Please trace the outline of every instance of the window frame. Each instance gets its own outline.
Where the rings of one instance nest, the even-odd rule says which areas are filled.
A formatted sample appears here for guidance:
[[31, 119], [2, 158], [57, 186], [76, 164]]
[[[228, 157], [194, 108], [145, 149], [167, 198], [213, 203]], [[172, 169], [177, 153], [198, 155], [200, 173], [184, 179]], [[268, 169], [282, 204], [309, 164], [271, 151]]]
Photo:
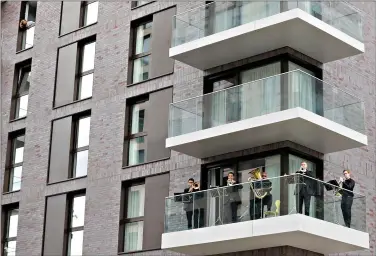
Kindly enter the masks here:
[[[134, 251], [125, 251], [125, 228], [126, 224], [144, 221], [145, 215], [141, 217], [127, 218], [128, 204], [128, 192], [131, 187], [139, 186], [140, 185], [144, 185], [145, 192], [146, 194], [146, 181], [143, 177], [143, 179], [135, 180], [133, 181], [123, 182], [122, 186], [121, 195], [120, 213], [119, 226], [119, 237], [118, 252], [121, 253], [126, 253], [139, 252], [144, 250], [142, 249]], [[145, 208], [145, 200], [144, 203], [143, 207]]]
[[31, 75], [32, 70], [32, 68], [31, 70], [32, 64], [31, 59], [21, 63], [16, 64], [14, 78], [13, 87], [13, 91], [11, 101], [10, 121], [21, 119], [27, 117], [27, 112], [26, 115], [21, 117], [17, 117], [17, 113], [19, 109], [17, 109], [17, 100], [21, 98], [22, 96], [29, 95], [30, 87], [31, 85], [29, 81], [29, 90], [25, 93], [21, 93], [20, 95], [19, 91], [22, 79], [21, 80], [22, 72], [24, 69], [28, 70]]
[[[15, 143], [16, 139], [20, 137], [24, 137], [24, 148], [26, 143], [25, 140], [25, 131], [24, 129], [9, 135], [7, 149], [7, 155], [5, 172], [3, 193], [9, 193], [16, 192], [21, 190], [21, 186], [20, 185], [20, 189], [10, 191], [11, 183], [13, 181], [14, 173], [14, 168], [21, 167], [23, 167], [24, 158], [21, 163], [12, 163], [14, 162], [15, 152]], [[22, 185], [22, 175], [20, 179]]]
[[[147, 144], [145, 141], [145, 158], [143, 163], [140, 163], [129, 165], [130, 140], [142, 137], [146, 137], [147, 138], [148, 133], [144, 129], [144, 131], [132, 134], [131, 133], [132, 121], [133, 123], [132, 116], [132, 107], [138, 104], [145, 104], [145, 113], [146, 113], [149, 106], [149, 95], [143, 95], [145, 96], [138, 97], [132, 100], [132, 99], [128, 100], [128, 102], [126, 108], [126, 125], [125, 123], [126, 130], [124, 138], [124, 155], [123, 157], [125, 161], [123, 161], [126, 167], [127, 166], [131, 166], [148, 163], [146, 158], [147, 154]], [[144, 124], [145, 124], [146, 116], [145, 114], [144, 119]], [[145, 125], [144, 126], [145, 129]]]
[[[82, 1], [81, 4], [80, 11], [79, 24], [79, 28], [77, 29], [83, 28], [89, 26], [98, 22], [98, 16], [97, 14], [97, 18], [96, 22], [95, 22], [88, 24], [85, 25], [85, 16], [87, 13], [87, 9], [88, 5], [89, 5], [95, 2], [100, 2], [98, 1]], [[99, 6], [98, 7], [99, 9]]]
[[[81, 90], [82, 92], [81, 80], [83, 77], [92, 74], [94, 76], [95, 66], [96, 44], [96, 37], [92, 37], [78, 42], [77, 46], [76, 69], [75, 79], [74, 98], [73, 102], [88, 99], [92, 97], [92, 93], [91, 91], [91, 96], [84, 98], [79, 98], [80, 94]], [[90, 43], [95, 43], [94, 58], [93, 60], [94, 64], [94, 68], [83, 72], [81, 71], [83, 66], [85, 47], [87, 45], [92, 44]], [[93, 78], [93, 83], [92, 88], [94, 84], [94, 77]]]
[[[19, 208], [18, 203], [17, 205], [12, 205], [4, 208], [3, 210], [2, 215], [2, 221], [3, 227], [1, 231], [2, 231], [2, 249], [3, 255], [8, 255], [5, 251], [5, 245], [9, 242], [16, 241], [16, 247], [17, 245], [18, 229], [19, 215]], [[9, 229], [10, 213], [15, 210], [17, 210], [18, 211], [17, 232], [17, 236], [13, 237], [7, 237], [8, 229]]]
[[[68, 256], [69, 248], [69, 244], [70, 234], [77, 231], [84, 231], [85, 223], [85, 221], [83, 226], [73, 227], [71, 227], [72, 223], [72, 218], [71, 218], [73, 211], [74, 203], [74, 199], [77, 197], [85, 196], [85, 208], [84, 215], [86, 212], [86, 192], [84, 191], [77, 191], [79, 192], [68, 193], [67, 195], [67, 199], [66, 203], [67, 203], [65, 218], [65, 222], [66, 224], [64, 230], [64, 246], [63, 244], [64, 251], [63, 255], [64, 255]], [[82, 246], [83, 248], [83, 243]]]
[[[24, 41], [24, 35], [26, 35], [30, 29], [35, 29], [35, 24], [34, 25], [28, 28], [24, 29], [21, 29], [18, 25], [18, 38], [17, 43], [16, 52], [19, 52], [30, 49], [33, 47], [34, 43], [33, 41], [33, 45], [27, 48], [26, 49], [26, 44], [25, 47], [23, 47], [23, 43], [27, 44]], [[36, 1], [22, 1], [21, 4], [19, 20], [19, 24], [21, 20], [26, 19], [24, 20], [28, 20], [25, 16], [26, 12], [26, 8], [29, 2], [38, 2]], [[37, 23], [36, 22], [37, 10], [38, 8], [36, 7], [35, 19], [34, 23]], [[33, 39], [35, 36], [36, 35], [33, 35]]]
[[87, 176], [87, 169], [86, 171], [86, 175], [80, 176], [76, 176], [76, 164], [77, 155], [79, 152], [88, 151], [89, 154], [90, 139], [89, 141], [89, 145], [80, 147], [78, 147], [79, 125], [79, 123], [81, 119], [90, 118], [89, 135], [89, 139], [90, 137], [91, 117], [91, 113], [85, 113], [83, 114], [77, 115], [72, 117], [72, 131], [71, 142], [70, 159], [69, 172], [68, 179], [80, 178], [83, 177]]
[[[150, 37], [151, 37], [150, 44], [150, 51], [137, 54], [135, 53], [136, 51], [137, 39], [137, 28], [146, 24], [151, 23], [151, 29], [152, 31], [153, 25], [153, 15], [150, 15], [132, 24], [131, 25], [131, 49], [130, 54], [129, 61], [131, 64], [129, 70], [129, 84], [131, 84], [140, 83], [148, 80], [151, 79], [150, 72], [152, 53], [152, 33], [151, 31]], [[140, 59], [149, 56], [149, 76], [148, 78], [141, 81], [135, 82], [134, 79], [133, 75], [134, 69], [134, 64], [137, 59]]]
[[140, 1], [131, 1], [131, 9], [133, 9], [141, 7], [154, 2], [156, 1], [148, 1], [145, 3], [139, 5], [136, 3]]

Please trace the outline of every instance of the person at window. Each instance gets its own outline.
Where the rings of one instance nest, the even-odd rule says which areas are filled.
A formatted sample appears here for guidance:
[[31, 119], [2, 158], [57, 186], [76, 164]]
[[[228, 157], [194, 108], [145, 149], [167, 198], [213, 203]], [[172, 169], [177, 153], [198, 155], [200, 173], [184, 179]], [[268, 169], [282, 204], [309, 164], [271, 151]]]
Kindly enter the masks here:
[[193, 178], [188, 179], [188, 187], [184, 189], [184, 193], [182, 194], [186, 194], [183, 196], [184, 210], [186, 211], [187, 223], [188, 229], [192, 229], [192, 219], [193, 221], [193, 228], [198, 228], [199, 226], [199, 216], [200, 210], [199, 212], [200, 207], [197, 203], [197, 199], [200, 199], [200, 195], [196, 192], [200, 191], [200, 187], [199, 183], [195, 182]]
[[311, 171], [307, 169], [307, 163], [302, 161], [300, 169], [295, 173], [297, 174], [301, 174], [296, 176], [296, 189], [295, 187], [296, 204], [298, 213], [302, 214], [303, 208], [303, 201], [304, 203], [305, 215], [309, 216], [310, 210], [310, 206], [311, 198], [314, 194], [314, 183], [312, 178], [313, 176]]
[[35, 24], [35, 22], [33, 21], [28, 21], [24, 19], [20, 21], [20, 29], [24, 30], [28, 30], [27, 29], [34, 26]]
[[243, 186], [238, 184], [235, 179], [234, 177], [234, 173], [233, 172], [229, 172], [228, 174], [226, 188], [225, 187], [224, 206], [225, 211], [224, 214], [224, 221], [226, 224], [229, 223], [233, 223], [237, 222], [237, 215], [238, 205], [242, 203], [241, 202], [240, 196], [238, 190], [243, 188]]
[[272, 182], [268, 179], [267, 172], [264, 170], [262, 173], [262, 187], [266, 189], [263, 191], [267, 192], [266, 196], [262, 199], [262, 203], [261, 207], [262, 215], [263, 216], [264, 209], [265, 205], [267, 207], [267, 211], [271, 211], [272, 201], [272, 196], [271, 192], [272, 188]]
[[351, 210], [353, 202], [353, 197], [354, 195], [352, 191], [353, 191], [355, 185], [355, 181], [351, 178], [349, 170], [344, 170], [343, 172], [344, 178], [340, 176], [340, 185], [342, 182], [342, 190], [339, 191], [342, 195], [341, 204], [341, 208], [344, 220], [346, 226], [350, 228], [351, 220]]

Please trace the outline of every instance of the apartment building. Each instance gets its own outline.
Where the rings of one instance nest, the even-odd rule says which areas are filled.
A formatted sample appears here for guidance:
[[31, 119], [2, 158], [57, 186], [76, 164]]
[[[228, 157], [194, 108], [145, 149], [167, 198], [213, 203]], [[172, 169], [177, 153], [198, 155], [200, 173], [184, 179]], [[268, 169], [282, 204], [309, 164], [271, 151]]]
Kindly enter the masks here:
[[[1, 255], [242, 255], [375, 255], [376, 219], [375, 94], [376, 3], [367, 1], [230, 1], [224, 2], [206, 1], [176, 2], [172, 1], [64, 2], [2, 1], [1, 6], [2, 65], [1, 70]], [[343, 189], [326, 182], [343, 177], [343, 170], [350, 170], [355, 184], [352, 198], [351, 221], [343, 213]], [[301, 186], [307, 189], [309, 183], [313, 189], [304, 211], [298, 200]], [[266, 173], [272, 184], [267, 193], [251, 176]], [[180, 194], [187, 188], [190, 177], [200, 188], [200, 192]], [[305, 162], [313, 177], [294, 174], [299, 168]], [[239, 185], [226, 186], [231, 172]], [[270, 196], [269, 207], [266, 202], [266, 193]]]

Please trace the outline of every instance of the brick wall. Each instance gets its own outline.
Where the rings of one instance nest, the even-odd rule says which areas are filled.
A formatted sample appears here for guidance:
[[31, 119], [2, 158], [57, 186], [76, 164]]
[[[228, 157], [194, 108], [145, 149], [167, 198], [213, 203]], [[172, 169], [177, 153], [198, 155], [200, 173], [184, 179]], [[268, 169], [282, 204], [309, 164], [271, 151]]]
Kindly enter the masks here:
[[[100, 2], [99, 7], [98, 23], [65, 36], [59, 38], [59, 29], [61, 2], [38, 2], [36, 30], [33, 48], [16, 54], [17, 29], [20, 6], [20, 2], [8, 1], [1, 5], [2, 46], [1, 95], [1, 181], [4, 176], [6, 145], [8, 133], [26, 127], [26, 138], [22, 185], [22, 191], [1, 195], [1, 205], [17, 202], [21, 205], [18, 232], [17, 255], [41, 255], [46, 196], [86, 188], [86, 200], [84, 250], [84, 255], [117, 255], [121, 182], [125, 180], [170, 171], [170, 194], [182, 191], [189, 177], [199, 179], [201, 162], [205, 163], [284, 146], [290, 142], [283, 142], [202, 160], [174, 152], [168, 160], [122, 169], [122, 158], [126, 99], [135, 96], [174, 85], [173, 100], [177, 101], [202, 94], [203, 75], [227, 69], [265, 56], [260, 56], [222, 66], [205, 72], [200, 71], [176, 61], [173, 74], [127, 87], [127, 77], [130, 22], [144, 16], [174, 5], [172, 1], [154, 2], [132, 10], [130, 2]], [[376, 219], [374, 210], [376, 206], [375, 126], [375, 2], [350, 3], [360, 9], [364, 18], [364, 26], [366, 53], [324, 65], [324, 80], [340, 87], [365, 100], [366, 110], [366, 124], [369, 146], [323, 156], [326, 160], [352, 169], [359, 191], [367, 194], [367, 215], [368, 231], [371, 235], [372, 253], [376, 244]], [[50, 143], [51, 123], [53, 119], [80, 112], [91, 108], [90, 154], [87, 178], [72, 180], [46, 186]], [[97, 35], [93, 98], [56, 109], [52, 109], [57, 55], [57, 48], [70, 43], [90, 36]], [[28, 118], [9, 123], [9, 114], [15, 64], [32, 57], [32, 76], [29, 100]], [[204, 1], [177, 3], [177, 14], [203, 4]], [[154, 251], [136, 255], [177, 255], [170, 252]], [[289, 145], [322, 158], [319, 153], [291, 143]], [[243, 253], [234, 255], [264, 255]]]

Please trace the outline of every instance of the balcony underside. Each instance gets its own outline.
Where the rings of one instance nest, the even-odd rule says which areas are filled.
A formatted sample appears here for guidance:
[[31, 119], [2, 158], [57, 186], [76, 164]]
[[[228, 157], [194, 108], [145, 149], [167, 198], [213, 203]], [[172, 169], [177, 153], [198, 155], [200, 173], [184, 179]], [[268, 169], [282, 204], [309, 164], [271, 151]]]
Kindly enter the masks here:
[[174, 47], [170, 48], [170, 57], [196, 68], [203, 70], [239, 60], [273, 50], [288, 46], [323, 63], [330, 62], [362, 53], [364, 53], [364, 44], [330, 25], [314, 17], [300, 9], [294, 9], [289, 11], [278, 14], [233, 28], [211, 35]]
[[283, 141], [291, 141], [325, 154], [363, 146], [367, 145], [367, 136], [358, 132], [301, 108], [294, 108], [286, 110], [231, 123], [193, 132], [178, 136], [168, 138], [166, 141], [166, 147], [179, 152], [198, 158], [204, 158], [236, 151]]
[[341, 253], [360, 250], [369, 249], [369, 234], [364, 232], [359, 231], [299, 214], [290, 215], [244, 222], [183, 231], [162, 234], [162, 249], [170, 250], [176, 252], [191, 255], [210, 255], [241, 251], [245, 251], [287, 245], [323, 254], [336, 253]]

